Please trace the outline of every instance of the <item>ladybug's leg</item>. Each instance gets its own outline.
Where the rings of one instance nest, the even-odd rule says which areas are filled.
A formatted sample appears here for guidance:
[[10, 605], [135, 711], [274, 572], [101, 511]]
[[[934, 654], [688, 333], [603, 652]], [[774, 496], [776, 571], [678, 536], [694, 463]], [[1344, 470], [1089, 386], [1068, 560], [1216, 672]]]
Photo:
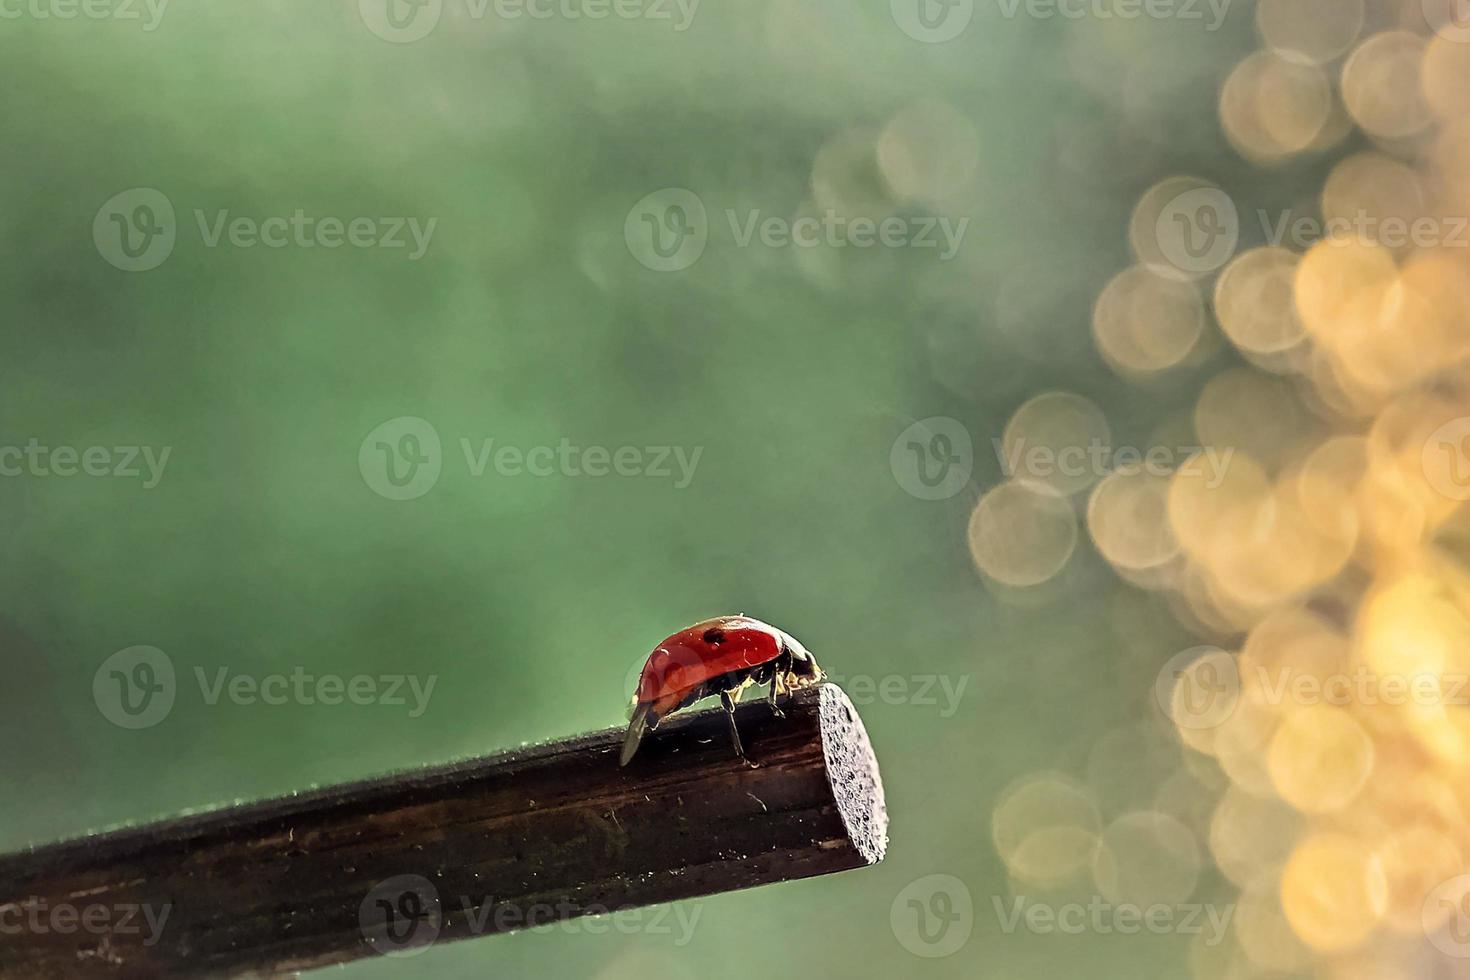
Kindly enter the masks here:
[[777, 704], [777, 695], [787, 693], [781, 683], [782, 672], [778, 669], [773, 671], [771, 675], [769, 692], [767, 697], [767, 701], [774, 715], [779, 718], [785, 718], [784, 712]]
[[771, 665], [770, 688], [767, 698], [768, 703], [775, 716], [779, 718], [785, 718], [784, 712], [777, 704], [777, 697], [781, 694], [790, 694], [780, 680], [790, 669], [790, 654], [784, 651]]
[[731, 736], [736, 755], [742, 759], [746, 758], [739, 735], [735, 719], [735, 703], [729, 690], [725, 690], [720, 693], [721, 702], [726, 712]]

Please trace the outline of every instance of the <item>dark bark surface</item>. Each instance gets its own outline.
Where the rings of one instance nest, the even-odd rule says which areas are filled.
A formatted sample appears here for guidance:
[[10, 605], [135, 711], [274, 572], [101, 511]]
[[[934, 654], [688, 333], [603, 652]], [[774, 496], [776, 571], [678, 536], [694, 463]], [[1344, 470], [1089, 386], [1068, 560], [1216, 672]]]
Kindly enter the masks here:
[[775, 718], [762, 702], [740, 706], [737, 719], [754, 769], [734, 757], [720, 709], [672, 718], [649, 736], [626, 769], [617, 765], [622, 730], [610, 730], [514, 751], [52, 845], [0, 859], [0, 970], [4, 977], [224, 976], [283, 973], [572, 918], [863, 867], [883, 857], [888, 824], [876, 762], [857, 714], [841, 690], [828, 683], [784, 701], [785, 718]]

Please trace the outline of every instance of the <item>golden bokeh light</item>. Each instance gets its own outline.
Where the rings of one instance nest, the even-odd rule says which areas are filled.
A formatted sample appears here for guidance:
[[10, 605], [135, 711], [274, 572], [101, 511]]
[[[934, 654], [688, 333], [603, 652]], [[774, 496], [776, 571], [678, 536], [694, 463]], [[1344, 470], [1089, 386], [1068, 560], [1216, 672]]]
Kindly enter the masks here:
[[992, 837], [997, 851], [1011, 873], [1022, 881], [1038, 884], [1056, 884], [1082, 872], [1089, 866], [1098, 841], [1101, 825], [1097, 807], [1083, 784], [1061, 773], [1041, 772], [1021, 778], [1004, 791], [992, 814]]
[[[1221, 189], [1201, 178], [1172, 176], [1151, 185], [1134, 208], [1127, 233], [1136, 262], [1098, 291], [1091, 324], [1096, 350], [1125, 382], [1188, 393], [1193, 409], [1185, 418], [1173, 404], [1144, 426], [1152, 446], [1194, 446], [1169, 466], [1119, 465], [1089, 485], [1084, 520], [1095, 551], [1123, 581], [1207, 645], [1171, 660], [1159, 653], [1151, 721], [1164, 727], [1174, 754], [1158, 752], [1148, 727], [1109, 730], [1089, 748], [1084, 798], [1097, 807], [1054, 833], [1055, 867], [1034, 861], [1033, 879], [1063, 871], [1077, 888], [1082, 874], [1109, 901], [1184, 901], [1219, 872], [1235, 893], [1228, 942], [1190, 944], [1189, 969], [1196, 980], [1312, 976], [1332, 980], [1406, 980], [1445, 972], [1443, 954], [1470, 907], [1470, 887], [1448, 901], [1438, 890], [1470, 873], [1470, 269], [1470, 28], [1451, 17], [1451, 0], [1259, 0], [1254, 13], [1262, 47], [1238, 62], [1218, 86], [1220, 129], [1239, 153], [1289, 182], [1310, 166], [1316, 195], [1291, 186], [1292, 209], [1264, 246], [1243, 248], [1209, 269], [1179, 267], [1167, 233], [1179, 201], [1222, 200]], [[1245, 216], [1256, 203], [1234, 186], [1229, 204]], [[1098, 63], [1090, 76], [1104, 92], [1109, 66]], [[1129, 671], [1140, 642], [1125, 637]], [[1356, 126], [1352, 151], [1333, 148]]]
[[1241, 888], [1248, 887], [1266, 874], [1279, 874], [1305, 827], [1304, 818], [1287, 804], [1268, 795], [1259, 796], [1234, 786], [1224, 794], [1214, 812], [1209, 831], [1209, 850], [1219, 869], [1228, 879]]
[[1326, 225], [1385, 245], [1396, 253], [1403, 254], [1414, 248], [1431, 246], [1437, 238], [1437, 224], [1426, 216], [1429, 192], [1418, 170], [1379, 152], [1365, 152], [1348, 157], [1337, 164], [1329, 175], [1322, 193], [1322, 215]]
[[[1211, 465], [1212, 458], [1202, 453], [1193, 457], [1172, 476], [1168, 498], [1168, 515], [1174, 536], [1191, 555], [1202, 560], [1232, 550], [1251, 530], [1251, 524], [1262, 519], [1262, 511], [1268, 509], [1273, 486], [1262, 465], [1243, 452], [1236, 451], [1230, 455], [1228, 463]], [[1221, 462], [1227, 457], [1219, 450], [1212, 460]]]
[[[1361, 790], [1373, 770], [1375, 746], [1367, 732], [1347, 709], [1324, 704], [1314, 704], [1288, 714], [1273, 736], [1268, 752], [1268, 766], [1273, 786], [1282, 798], [1304, 813], [1323, 814], [1342, 810]], [[1345, 689], [1342, 694], [1349, 697], [1351, 692]]]
[[1105, 415], [1095, 403], [1079, 395], [1059, 391], [1040, 394], [1027, 401], [1013, 414], [1003, 433], [1002, 446], [1007, 474], [1014, 480], [1054, 491], [1065, 496], [1085, 490], [1101, 477], [1106, 455], [1111, 449], [1111, 431]]
[[1233, 923], [1236, 940], [1250, 962], [1261, 971], [1285, 975], [1304, 970], [1311, 965], [1311, 952], [1294, 933], [1283, 910], [1278, 869], [1272, 869], [1263, 873], [1239, 894]]
[[[1222, 453], [1242, 453], [1272, 471], [1280, 470], [1289, 459], [1295, 458], [1315, 432], [1315, 425], [1289, 381], [1246, 369], [1232, 369], [1218, 374], [1206, 384], [1197, 401], [1194, 416], [1195, 431], [1202, 443]], [[1234, 465], [1233, 457], [1223, 465]]]
[[962, 198], [974, 182], [980, 163], [980, 138], [977, 128], [964, 114], [950, 104], [936, 100], [926, 100], [908, 106], [893, 116], [884, 127], [877, 139], [877, 161], [892, 197], [901, 201], [942, 208], [948, 203]]
[[1452, 836], [1429, 823], [1418, 823], [1395, 828], [1378, 846], [1377, 856], [1385, 877], [1385, 921], [1389, 928], [1406, 935], [1422, 934], [1423, 930], [1436, 928], [1450, 918], [1453, 908], [1426, 903], [1425, 899], [1438, 885], [1460, 873], [1465, 865], [1461, 846]]
[[1159, 568], [1177, 557], [1181, 551], [1167, 520], [1169, 476], [1159, 473], [1151, 473], [1141, 467], [1132, 467], [1112, 472], [1095, 488], [1088, 503], [1087, 525], [1097, 550], [1112, 564], [1121, 569], [1140, 571]]
[[1288, 57], [1296, 57], [1318, 65], [1328, 62], [1345, 52], [1357, 37], [1365, 21], [1365, 0], [1259, 0], [1256, 10], [1257, 27], [1265, 44]]
[[1467, 112], [1466, 92], [1470, 90], [1470, 47], [1462, 41], [1443, 36], [1437, 36], [1430, 40], [1424, 54], [1421, 70], [1421, 84], [1425, 101], [1435, 116], [1441, 120], [1451, 120], [1463, 115]]
[[1077, 516], [1070, 502], [1053, 491], [1012, 480], [997, 486], [982, 497], [971, 515], [968, 537], [972, 558], [981, 570], [1003, 585], [1025, 587], [1038, 585], [1051, 579], [1063, 569], [1075, 551], [1079, 535]]
[[1314, 147], [1334, 114], [1334, 97], [1331, 82], [1320, 68], [1301, 59], [1270, 51], [1260, 51], [1239, 64], [1225, 82], [1220, 95], [1219, 112], [1222, 127], [1233, 146], [1246, 158], [1264, 164], [1275, 163]]
[[1192, 832], [1171, 815], [1153, 811], [1139, 811], [1121, 815], [1103, 831], [1093, 861], [1093, 880], [1101, 895], [1110, 902], [1146, 908], [1155, 905], [1179, 905], [1189, 900], [1197, 885], [1201, 868], [1200, 850]]
[[1253, 795], [1264, 797], [1275, 795], [1274, 785], [1268, 766], [1268, 751], [1281, 723], [1278, 700], [1257, 675], [1245, 674], [1240, 677], [1240, 692], [1233, 711], [1216, 729], [1214, 743], [1215, 757], [1233, 785]]
[[1196, 177], [1180, 175], [1163, 179], [1148, 189], [1140, 198], [1131, 215], [1128, 230], [1129, 243], [1138, 263], [1156, 275], [1167, 278], [1193, 280], [1203, 277], [1204, 272], [1181, 267], [1177, 256], [1172, 253], [1173, 242], [1169, 235], [1171, 223], [1179, 217], [1175, 212], [1180, 201], [1203, 192], [1219, 192], [1219, 188], [1209, 181]]
[[1296, 313], [1293, 285], [1299, 255], [1283, 247], [1263, 247], [1240, 254], [1222, 272], [1217, 282], [1214, 295], [1215, 312], [1224, 333], [1242, 352], [1258, 354], [1278, 354], [1297, 348], [1305, 338], [1305, 329]]
[[1205, 328], [1206, 320], [1203, 298], [1194, 283], [1161, 275], [1143, 266], [1134, 266], [1115, 277], [1101, 293], [1094, 307], [1092, 322], [1093, 333], [1099, 352], [1119, 373], [1138, 375], [1154, 374], [1182, 364], [1197, 345]]
[[1342, 69], [1341, 88], [1343, 101], [1355, 122], [1368, 135], [1388, 140], [1399, 140], [1419, 134], [1431, 124], [1433, 115], [1421, 87], [1420, 72], [1426, 50], [1426, 41], [1410, 31], [1396, 30], [1377, 34], [1363, 42], [1348, 59]]
[[1380, 858], [1362, 842], [1346, 835], [1322, 831], [1299, 843], [1282, 872], [1281, 893], [1283, 910], [1295, 934], [1308, 946], [1323, 953], [1349, 950], [1365, 941], [1384, 915], [1387, 899], [1387, 886]]
[[1357, 37], [1365, 21], [1365, 0], [1258, 0], [1255, 22], [1265, 44], [1288, 58], [1294, 57], [1316, 64], [1326, 63], [1344, 53]]

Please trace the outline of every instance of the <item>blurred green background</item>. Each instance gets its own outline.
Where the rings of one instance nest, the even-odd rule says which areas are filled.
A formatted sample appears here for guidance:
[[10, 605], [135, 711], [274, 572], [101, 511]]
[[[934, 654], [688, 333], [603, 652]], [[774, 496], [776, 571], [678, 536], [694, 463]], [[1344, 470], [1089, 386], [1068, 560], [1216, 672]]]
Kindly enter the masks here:
[[[1026, 397], [1054, 387], [1080, 392], [1107, 409], [1119, 442], [1142, 443], [1168, 407], [1190, 404], [1191, 376], [1140, 392], [1103, 370], [1086, 327], [1096, 290], [1129, 261], [1124, 229], [1139, 193], [1173, 171], [1244, 181], [1215, 123], [1217, 83], [1253, 43], [1250, 5], [1240, 2], [1217, 32], [1179, 19], [1036, 18], [981, 0], [960, 37], [935, 44], [905, 34], [886, 1], [704, 0], [686, 31], [654, 19], [476, 19], [464, 0], [447, 0], [435, 30], [410, 44], [383, 39], [354, 1], [172, 2], [156, 22], [21, 15], [0, 20], [3, 375], [0, 444], [172, 448], [162, 480], [25, 475], [0, 480], [5, 801], [0, 844], [7, 851], [116, 824], [474, 754], [623, 722], [630, 672], [663, 635], [703, 617], [744, 610], [794, 632], [836, 676], [968, 679], [952, 714], [913, 698], [861, 705], [884, 771], [893, 836], [877, 869], [702, 900], [693, 936], [537, 931], [350, 965], [349, 976], [718, 976], [1131, 977], [1182, 973], [1187, 937], [1006, 934], [992, 906], [1011, 886], [990, 842], [990, 813], [1007, 782], [1035, 768], [1076, 768], [1100, 735], [1142, 717], [1156, 664], [1187, 642], [1160, 609], [1123, 587], [1083, 543], [1061, 589], [1020, 597], [987, 589], [964, 544], [969, 509], [1001, 473], [991, 441]], [[898, 213], [971, 219], [960, 251], [947, 263], [934, 250], [740, 247], [724, 210], [790, 216], [807, 207], [819, 154], [919, 103], [937, 101], [961, 113], [980, 164], [946, 210], [895, 201]], [[411, 217], [438, 222], [422, 259], [389, 248], [207, 247], [195, 215], [288, 216], [300, 208], [313, 217]], [[471, 474], [459, 441], [517, 446], [681, 447], [703, 453], [687, 488], [659, 478]], [[206, 703], [194, 675], [288, 673], [298, 666], [313, 674], [437, 677], [426, 711], [388, 705]], [[697, 263], [676, 273], [646, 268], [625, 239], [625, 219], [640, 199], [668, 187], [690, 188], [709, 209], [709, 244]], [[176, 701], [165, 719], [136, 731], [110, 723], [93, 694], [93, 676], [112, 653], [139, 644], [164, 650], [178, 674]], [[911, 422], [936, 415], [959, 419], [974, 437], [974, 473], [960, 494], [933, 502], [906, 492], [889, 450]], [[442, 475], [424, 496], [397, 502], [377, 493], [358, 466], [365, 436], [401, 416], [427, 419], [442, 441]], [[890, 917], [905, 886], [935, 872], [958, 876], [974, 899], [973, 935], [954, 955], [930, 959], [908, 951]], [[177, 241], [164, 262], [142, 273], [120, 270], [93, 239], [100, 207], [130, 188], [156, 189], [175, 209]], [[842, 171], [841, 195], [885, 197], [882, 177], [857, 155]], [[1272, 185], [1289, 205], [1290, 175]]]

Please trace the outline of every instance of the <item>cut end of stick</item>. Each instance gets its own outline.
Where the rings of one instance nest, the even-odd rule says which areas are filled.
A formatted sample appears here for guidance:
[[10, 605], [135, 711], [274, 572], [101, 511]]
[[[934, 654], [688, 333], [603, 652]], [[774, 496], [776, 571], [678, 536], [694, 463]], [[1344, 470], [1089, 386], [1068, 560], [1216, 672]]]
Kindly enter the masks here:
[[868, 864], [875, 864], [885, 856], [888, 838], [888, 818], [883, 787], [876, 757], [861, 719], [846, 694], [833, 683], [821, 685], [819, 707], [824, 758], [833, 795], [852, 843]]

